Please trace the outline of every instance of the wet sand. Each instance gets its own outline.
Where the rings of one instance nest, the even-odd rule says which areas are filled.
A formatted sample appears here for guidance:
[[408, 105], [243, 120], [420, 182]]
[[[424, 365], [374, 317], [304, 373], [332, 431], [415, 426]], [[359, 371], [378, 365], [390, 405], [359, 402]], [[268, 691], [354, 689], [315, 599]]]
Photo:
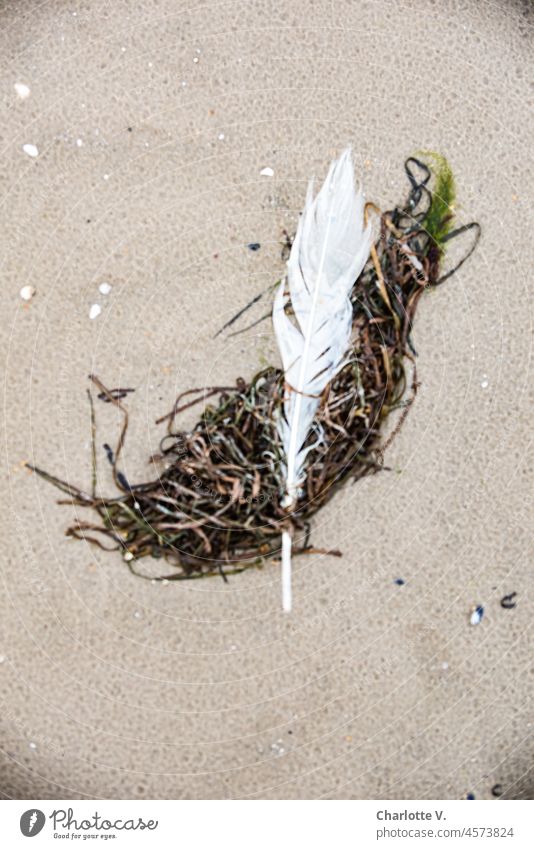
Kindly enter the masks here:
[[[6, 798], [229, 798], [490, 798], [497, 783], [506, 795], [534, 796], [532, 725], [532, 553], [528, 506], [533, 477], [526, 461], [530, 435], [532, 214], [532, 15], [528, 3], [406, 0], [186, 3], [178, 0], [64, 3], [3, 2], [0, 8], [2, 345], [5, 355], [2, 597], [0, 619], [0, 789]], [[121, 558], [63, 536], [74, 509], [55, 504], [56, 492], [23, 467], [27, 460], [89, 488], [91, 460], [87, 376], [93, 370], [107, 385], [136, 387], [128, 402], [131, 421], [123, 467], [129, 480], [145, 480], [162, 432], [154, 423], [183, 388], [230, 381], [278, 358], [269, 324], [224, 341], [213, 333], [242, 305], [281, 274], [281, 231], [294, 228], [310, 175], [324, 176], [329, 160], [350, 142], [369, 197], [384, 209], [405, 197], [404, 158], [420, 148], [438, 150], [449, 158], [457, 179], [459, 221], [480, 220], [484, 232], [478, 251], [453, 279], [421, 301], [415, 333], [421, 389], [407, 423], [385, 458], [392, 468], [339, 493], [314, 524], [314, 544], [342, 548], [343, 559], [315, 556], [295, 563], [293, 614], [282, 614], [277, 566], [233, 578], [157, 586], [132, 577]], [[114, 491], [101, 445], [118, 437], [117, 411], [98, 404], [99, 469], [103, 486]], [[471, 609], [485, 607], [480, 625], [469, 625]], [[516, 607], [504, 610], [499, 600], [514, 591]], [[37, 291], [28, 303], [18, 295], [24, 285]]]

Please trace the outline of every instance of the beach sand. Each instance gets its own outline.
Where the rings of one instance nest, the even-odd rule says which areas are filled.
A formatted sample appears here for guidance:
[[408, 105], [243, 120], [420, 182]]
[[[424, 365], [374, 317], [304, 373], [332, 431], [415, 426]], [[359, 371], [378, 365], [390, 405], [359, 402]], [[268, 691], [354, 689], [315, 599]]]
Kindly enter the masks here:
[[[1, 332], [5, 358], [2, 520], [0, 788], [5, 798], [466, 798], [491, 798], [494, 785], [507, 796], [534, 796], [532, 725], [532, 553], [528, 506], [533, 479], [526, 461], [530, 436], [532, 219], [532, 7], [529, 3], [413, 0], [281, 0], [193, 4], [175, 0], [7, 3], [1, 5]], [[256, 293], [281, 276], [281, 231], [294, 229], [310, 175], [324, 176], [330, 159], [350, 143], [369, 198], [385, 209], [406, 197], [405, 157], [422, 148], [446, 154], [457, 178], [459, 221], [479, 220], [484, 235], [475, 254], [451, 280], [422, 299], [414, 335], [421, 388], [405, 426], [385, 458], [391, 469], [340, 491], [313, 524], [313, 542], [343, 550], [343, 559], [315, 555], [295, 562], [293, 613], [282, 614], [277, 564], [223, 582], [219, 579], [164, 585], [134, 578], [119, 556], [64, 537], [74, 508], [56, 505], [57, 492], [23, 466], [28, 460], [88, 489], [91, 461], [87, 374], [94, 372], [109, 386], [135, 387], [128, 400], [131, 422], [122, 468], [130, 481], [146, 480], [163, 430], [154, 424], [184, 388], [229, 382], [278, 360], [269, 322], [235, 338], [212, 338], [219, 327]], [[98, 401], [98, 454], [101, 485], [114, 492], [101, 443], [117, 440], [117, 411]], [[481, 604], [485, 612], [480, 625], [470, 625], [471, 610]], [[24, 285], [36, 289], [28, 303], [18, 295]], [[515, 592], [513, 610], [499, 603]]]

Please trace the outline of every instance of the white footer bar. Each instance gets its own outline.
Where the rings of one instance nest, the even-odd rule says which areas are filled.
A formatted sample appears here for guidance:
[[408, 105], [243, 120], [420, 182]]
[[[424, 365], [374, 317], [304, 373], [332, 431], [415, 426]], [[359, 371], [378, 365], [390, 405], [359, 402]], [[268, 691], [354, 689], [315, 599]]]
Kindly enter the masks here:
[[[68, 844], [159, 847], [175, 846], [187, 849], [282, 849], [298, 846], [314, 849], [364, 849], [372, 846], [417, 849], [456, 847], [500, 847], [504, 849], [532, 849], [534, 845], [534, 803], [529, 801], [264, 801], [160, 801], [148, 800], [62, 801], [36, 800], [32, 801], [5, 801], [0, 803], [0, 830], [3, 846], [59, 846]], [[30, 837], [36, 837], [35, 845], [27, 843]]]

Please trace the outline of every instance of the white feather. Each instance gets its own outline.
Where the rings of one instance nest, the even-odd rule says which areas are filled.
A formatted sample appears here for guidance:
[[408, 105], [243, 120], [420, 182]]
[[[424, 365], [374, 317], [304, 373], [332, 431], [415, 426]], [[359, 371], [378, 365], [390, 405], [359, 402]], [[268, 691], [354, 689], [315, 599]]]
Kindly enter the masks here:
[[[347, 148], [338, 160], [332, 163], [325, 181], [317, 196], [313, 198], [313, 180], [309, 186], [305, 205], [288, 261], [287, 278], [289, 297], [285, 292], [286, 280], [282, 281], [273, 305], [273, 324], [282, 359], [286, 382], [283, 414], [277, 423], [285, 455], [282, 470], [284, 493], [283, 506], [289, 509], [296, 503], [305, 477], [305, 460], [311, 446], [305, 447], [323, 391], [345, 364], [351, 336], [352, 308], [349, 297], [353, 286], [368, 258], [372, 241], [371, 227], [364, 228], [364, 200], [362, 192], [355, 189], [351, 151]], [[282, 581], [284, 610], [291, 610], [291, 536], [285, 531], [282, 540]], [[284, 311], [289, 299], [294, 314], [295, 322]]]

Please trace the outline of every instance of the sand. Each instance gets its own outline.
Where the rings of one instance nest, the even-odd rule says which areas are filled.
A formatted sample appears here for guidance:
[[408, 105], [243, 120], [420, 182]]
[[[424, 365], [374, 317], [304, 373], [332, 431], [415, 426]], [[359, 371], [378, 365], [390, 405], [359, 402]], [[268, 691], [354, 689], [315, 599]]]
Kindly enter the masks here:
[[[2, 517], [0, 788], [5, 798], [466, 798], [491, 798], [495, 783], [509, 796], [532, 796], [532, 558], [528, 506], [533, 477], [528, 466], [531, 317], [528, 290], [532, 267], [532, 8], [529, 3], [413, 0], [307, 0], [194, 4], [174, 0], [7, 3], [1, 5], [1, 328], [5, 364]], [[484, 234], [476, 254], [446, 286], [423, 298], [415, 332], [421, 388], [415, 407], [386, 459], [394, 471], [369, 478], [337, 495], [314, 524], [314, 543], [343, 549], [343, 559], [314, 556], [296, 563], [293, 614], [282, 615], [277, 566], [222, 581], [156, 585], [133, 578], [120, 558], [63, 536], [74, 510], [56, 505], [56, 492], [23, 467], [30, 460], [84, 486], [91, 485], [87, 375], [93, 370], [110, 386], [135, 386], [124, 469], [131, 480], [143, 481], [162, 432], [154, 423], [183, 388], [233, 380], [277, 359], [269, 324], [232, 339], [212, 338], [221, 323], [281, 272], [280, 232], [294, 226], [310, 175], [324, 176], [329, 160], [350, 142], [369, 197], [384, 208], [405, 196], [404, 158], [420, 147], [448, 155], [458, 181], [460, 221], [480, 220]], [[101, 444], [117, 438], [117, 414], [98, 402], [101, 485], [113, 491]], [[480, 625], [469, 625], [470, 610], [480, 603], [486, 610]], [[506, 611], [499, 600], [514, 591], [517, 606]], [[37, 290], [28, 303], [18, 296], [23, 285]]]

